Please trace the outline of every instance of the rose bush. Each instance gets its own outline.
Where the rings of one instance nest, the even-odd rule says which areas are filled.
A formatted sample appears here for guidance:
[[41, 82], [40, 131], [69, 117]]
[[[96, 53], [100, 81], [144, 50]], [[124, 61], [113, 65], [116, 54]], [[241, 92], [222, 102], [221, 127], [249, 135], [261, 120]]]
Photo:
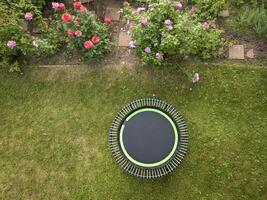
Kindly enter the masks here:
[[79, 2], [74, 2], [72, 10], [66, 11], [65, 9], [64, 13], [58, 11], [57, 6], [55, 9], [56, 15], [61, 19], [60, 23], [64, 31], [64, 36], [67, 37], [67, 49], [69, 53], [79, 52], [83, 59], [98, 59], [103, 57], [106, 53], [110, 51], [112, 44], [110, 39], [110, 35], [108, 30], [111, 20], [106, 18], [104, 23], [100, 22], [92, 12], [87, 10], [88, 9]]
[[182, 4], [181, 2], [172, 2], [168, 0], [148, 0], [149, 4], [145, 4], [142, 8], [134, 9], [126, 2], [122, 12], [127, 21], [128, 19], [127, 28], [131, 32], [132, 40], [129, 45], [132, 48], [140, 55], [143, 62], [146, 63], [162, 64], [166, 60], [173, 58], [179, 58], [181, 59], [190, 56], [197, 56], [203, 59], [213, 58], [223, 53], [223, 46], [224, 42], [221, 36], [222, 31], [216, 28], [215, 21], [203, 20], [194, 14], [198, 8]]
[[[29, 24], [36, 25], [42, 22], [42, 17], [40, 11], [42, 3], [34, 4], [30, 1], [19, 1], [11, 0], [9, 1], [1, 1], [0, 4], [0, 66], [6, 68], [10, 71], [19, 71], [21, 66], [25, 61], [25, 56], [33, 52], [30, 32], [26, 31], [24, 27]], [[39, 8], [35, 5], [41, 6]]]
[[101, 57], [110, 50], [112, 44], [110, 40], [110, 35], [108, 31], [111, 20], [110, 18], [106, 18], [104, 22], [100, 22], [81, 2], [76, 1], [70, 9], [67, 8], [64, 3], [62, 3], [47, 1], [47, 2], [51, 3], [55, 13], [49, 17], [49, 19], [43, 19], [41, 11], [44, 1], [25, 0], [21, 1], [9, 0], [11, 1], [0, 2], [0, 66], [7, 67], [11, 71], [19, 71], [22, 64], [29, 58], [33, 56], [44, 57], [52, 55], [66, 47], [66, 52], [78, 52], [82, 58], [89, 59], [97, 59]]

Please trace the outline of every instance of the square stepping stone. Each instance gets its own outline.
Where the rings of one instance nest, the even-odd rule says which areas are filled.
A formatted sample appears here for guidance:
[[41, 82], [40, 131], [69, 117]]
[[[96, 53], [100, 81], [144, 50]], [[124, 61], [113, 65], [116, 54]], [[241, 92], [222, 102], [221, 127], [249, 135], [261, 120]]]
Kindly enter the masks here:
[[131, 40], [131, 36], [127, 34], [127, 32], [122, 31], [119, 33], [119, 37], [118, 46], [121, 47], [129, 47], [129, 43]]
[[230, 13], [229, 14], [229, 10], [222, 10], [219, 14], [220, 17], [229, 17]]
[[244, 46], [242, 45], [233, 45], [233, 46], [229, 48], [229, 59], [244, 59]]
[[119, 21], [120, 19], [120, 8], [115, 8], [107, 7], [105, 14], [105, 17], [110, 17], [112, 21]]
[[251, 59], [255, 58], [254, 49], [250, 49], [246, 54], [247, 57]]

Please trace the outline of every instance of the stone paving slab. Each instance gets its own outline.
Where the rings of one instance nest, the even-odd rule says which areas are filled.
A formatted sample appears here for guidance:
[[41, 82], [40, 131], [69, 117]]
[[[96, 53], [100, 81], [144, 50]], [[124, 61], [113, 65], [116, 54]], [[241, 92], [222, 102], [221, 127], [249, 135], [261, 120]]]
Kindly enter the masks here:
[[108, 7], [106, 8], [105, 17], [110, 17], [112, 21], [119, 21], [120, 19], [120, 8], [116, 8]]
[[247, 57], [251, 59], [255, 58], [254, 49], [250, 49], [246, 54]]
[[130, 43], [131, 39], [130, 35], [127, 34], [127, 32], [122, 31], [119, 33], [119, 37], [118, 46], [121, 47], [128, 47], [129, 45], [129, 41]]
[[229, 48], [229, 59], [244, 59], [244, 46], [242, 45], [233, 45], [233, 46]]

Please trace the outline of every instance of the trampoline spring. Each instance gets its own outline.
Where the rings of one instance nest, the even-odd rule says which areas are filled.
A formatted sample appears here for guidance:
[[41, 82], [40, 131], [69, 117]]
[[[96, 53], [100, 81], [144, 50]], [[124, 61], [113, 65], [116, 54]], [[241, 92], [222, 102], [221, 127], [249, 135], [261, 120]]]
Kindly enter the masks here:
[[131, 167], [131, 163], [128, 162], [126, 168], [128, 172], [132, 166]]
[[182, 144], [185, 143], [187, 144], [188, 142], [188, 138], [181, 137], [181, 140], [180, 140]]
[[134, 171], [135, 176], [138, 176], [138, 168], [135, 168]]
[[174, 158], [174, 159], [177, 163], [178, 166], [180, 164], [182, 160], [177, 157]]
[[166, 165], [167, 171], [168, 172], [170, 172], [171, 171], [168, 164]]
[[121, 161], [124, 160], [124, 157], [120, 154], [119, 153], [116, 157], [117, 162], [119, 163], [123, 162]]
[[124, 168], [125, 168], [125, 167], [127, 163], [126, 159], [125, 161], [124, 159], [121, 163], [121, 167]]
[[164, 174], [167, 174], [168, 172], [166, 165], [164, 168], [162, 168], [164, 172]]
[[180, 149], [185, 149], [185, 151], [188, 147], [189, 146], [185, 143], [181, 143], [180, 145]]
[[183, 160], [184, 156], [185, 155], [181, 152], [180, 151], [177, 155], [179, 158]]
[[161, 175], [161, 173], [159, 169], [155, 169], [155, 171], [156, 177], [160, 177]]
[[132, 170], [132, 174], [135, 175], [136, 174], [136, 170], [135, 166]]
[[172, 161], [169, 162], [171, 169], [172, 167], [172, 170], [176, 167], [173, 163]]
[[175, 108], [171, 106], [168, 106], [168, 111], [169, 111], [172, 116], [174, 112], [175, 114]]
[[159, 100], [155, 100], [154, 103], [155, 108], [156, 107], [161, 107], [159, 106], [160, 104]]
[[115, 145], [118, 146], [117, 144], [117, 140], [114, 139], [116, 138], [112, 139], [109, 141], [109, 144], [115, 146]]
[[129, 169], [131, 173], [132, 173], [135, 168], [135, 167], [131, 165]]
[[180, 151], [181, 152], [185, 155], [188, 149], [189, 148], [181, 148]]

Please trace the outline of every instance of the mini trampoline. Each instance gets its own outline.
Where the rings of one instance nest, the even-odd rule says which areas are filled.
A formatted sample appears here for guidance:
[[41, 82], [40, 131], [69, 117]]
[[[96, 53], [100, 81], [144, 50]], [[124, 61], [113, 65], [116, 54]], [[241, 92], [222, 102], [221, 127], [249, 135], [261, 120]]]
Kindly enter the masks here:
[[116, 161], [124, 170], [133, 175], [141, 178], [145, 178], [149, 179], [154, 178], [158, 178], [168, 174], [173, 171], [182, 161], [188, 149], [188, 129], [183, 118], [173, 106], [161, 100], [155, 99], [140, 99], [126, 105], [116, 116], [111, 126], [109, 134], [109, 143], [111, 151]]

